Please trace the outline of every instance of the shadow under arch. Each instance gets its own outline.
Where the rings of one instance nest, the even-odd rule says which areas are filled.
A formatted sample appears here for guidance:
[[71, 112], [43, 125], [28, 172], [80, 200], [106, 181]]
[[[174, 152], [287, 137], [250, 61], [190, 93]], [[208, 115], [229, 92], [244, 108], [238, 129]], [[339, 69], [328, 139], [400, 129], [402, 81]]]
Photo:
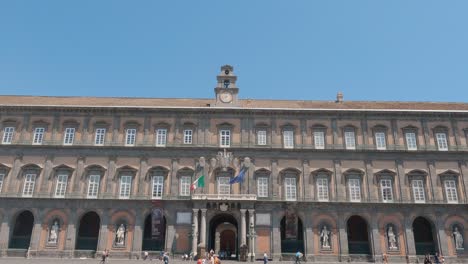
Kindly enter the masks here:
[[220, 239], [219, 252], [214, 252], [220, 256], [220, 251], [223, 258], [234, 259], [238, 259], [239, 253], [239, 232], [238, 225], [237, 221], [233, 215], [225, 213], [222, 213], [215, 216], [210, 220], [209, 227], [209, 231], [208, 248], [205, 250], [209, 251], [212, 249], [216, 251], [216, 234], [217, 230], [221, 231], [220, 235]]

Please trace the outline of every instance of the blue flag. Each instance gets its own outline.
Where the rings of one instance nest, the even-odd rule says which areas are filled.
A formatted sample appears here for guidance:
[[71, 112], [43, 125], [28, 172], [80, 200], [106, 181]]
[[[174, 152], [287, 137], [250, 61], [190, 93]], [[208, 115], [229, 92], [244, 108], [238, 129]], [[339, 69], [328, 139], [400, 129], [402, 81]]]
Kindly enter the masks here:
[[238, 175], [231, 179], [229, 183], [231, 184], [243, 182], [245, 175], [246, 171], [247, 173], [247, 168], [243, 167], [245, 168], [242, 168]]

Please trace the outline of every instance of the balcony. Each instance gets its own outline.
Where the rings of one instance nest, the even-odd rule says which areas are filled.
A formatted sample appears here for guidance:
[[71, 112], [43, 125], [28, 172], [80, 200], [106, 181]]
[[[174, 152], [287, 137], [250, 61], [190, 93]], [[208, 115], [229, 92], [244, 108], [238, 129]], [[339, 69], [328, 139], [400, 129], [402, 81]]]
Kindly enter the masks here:
[[257, 199], [257, 195], [255, 194], [227, 194], [229, 195], [223, 194], [192, 194], [192, 200], [225, 200], [246, 201], [256, 201]]

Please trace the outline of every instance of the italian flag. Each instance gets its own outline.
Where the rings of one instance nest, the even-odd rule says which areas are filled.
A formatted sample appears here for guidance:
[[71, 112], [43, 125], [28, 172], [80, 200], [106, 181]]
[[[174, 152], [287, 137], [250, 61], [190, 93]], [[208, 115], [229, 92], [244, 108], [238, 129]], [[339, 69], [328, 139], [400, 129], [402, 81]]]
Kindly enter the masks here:
[[205, 183], [204, 180], [205, 176], [203, 174], [195, 180], [192, 184], [190, 188], [192, 191], [199, 187], [205, 187]]

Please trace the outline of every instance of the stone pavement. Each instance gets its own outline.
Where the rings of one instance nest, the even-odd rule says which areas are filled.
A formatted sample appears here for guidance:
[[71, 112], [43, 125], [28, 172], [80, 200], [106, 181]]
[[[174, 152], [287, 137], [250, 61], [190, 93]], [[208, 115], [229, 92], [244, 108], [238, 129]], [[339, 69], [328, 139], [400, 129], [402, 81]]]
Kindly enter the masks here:
[[[47, 258], [37, 258], [33, 259], [17, 258], [0, 258], [0, 264], [65, 264], [99, 264], [101, 259], [61, 259], [55, 258], [51, 259]], [[147, 261], [139, 260], [111, 259], [107, 261], [106, 260], [106, 264], [163, 264], [163, 262], [158, 260], [145, 260]], [[240, 264], [244, 263], [247, 264], [251, 263], [256, 264], [263, 264], [263, 261], [250, 262], [246, 262], [230, 261], [223, 260], [221, 264]], [[197, 262], [193, 261], [171, 260], [169, 264], [194, 264]], [[294, 261], [269, 261], [268, 264], [294, 264]], [[342, 264], [345, 262], [300, 262], [306, 264], [310, 263], [325, 264]], [[368, 262], [351, 262], [354, 264], [363, 264]]]

